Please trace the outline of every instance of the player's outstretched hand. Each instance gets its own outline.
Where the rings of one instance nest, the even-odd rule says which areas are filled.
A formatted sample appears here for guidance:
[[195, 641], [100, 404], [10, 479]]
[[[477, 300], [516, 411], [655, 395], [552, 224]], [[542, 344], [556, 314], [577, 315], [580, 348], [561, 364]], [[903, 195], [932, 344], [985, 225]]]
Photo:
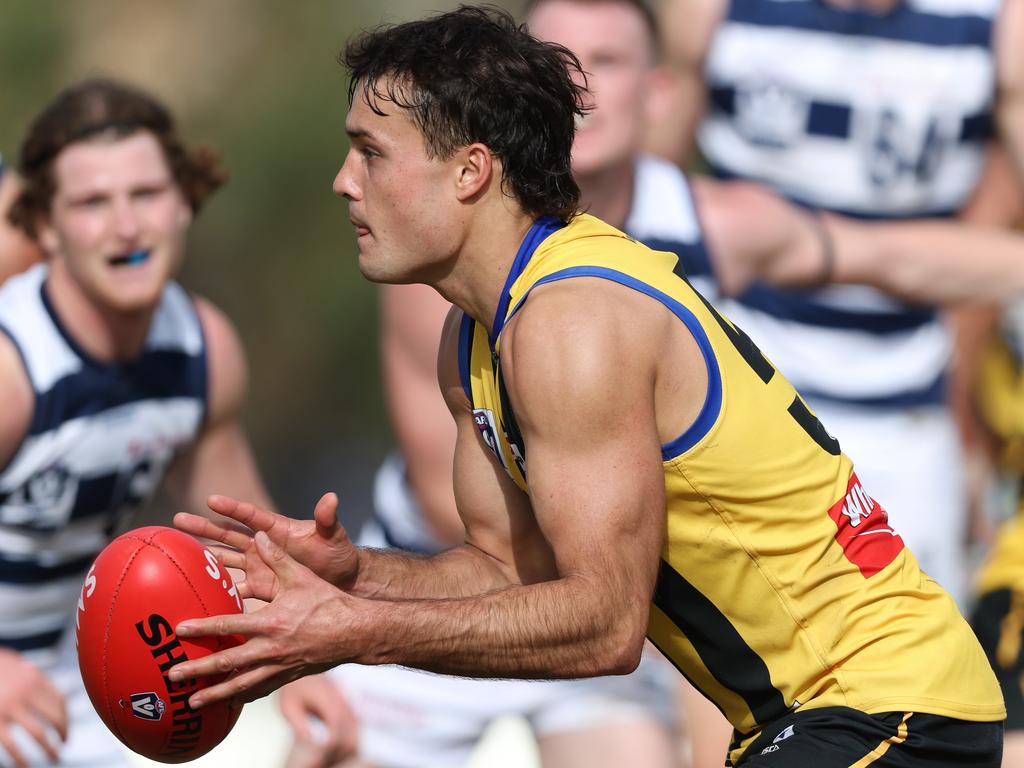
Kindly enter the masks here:
[[223, 546], [213, 546], [227, 567], [245, 571], [245, 579], [238, 586], [242, 597], [269, 601], [276, 588], [273, 573], [256, 552], [253, 534], [260, 530], [296, 560], [330, 583], [345, 589], [355, 579], [359, 565], [358, 551], [337, 518], [338, 496], [332, 492], [321, 497], [314, 509], [314, 520], [298, 520], [263, 509], [253, 504], [218, 495], [211, 496], [207, 502], [211, 510], [227, 519], [215, 520], [188, 513], [178, 513], [174, 519], [175, 526], [190, 534], [216, 542]]
[[342, 763], [356, 755], [358, 746], [358, 725], [355, 715], [338, 686], [325, 675], [312, 675], [292, 682], [280, 690], [278, 700], [281, 712], [293, 729], [294, 745], [288, 761], [289, 768], [318, 768], [332, 766]]
[[260, 530], [253, 537], [256, 556], [262, 559], [275, 586], [268, 598], [270, 603], [258, 611], [247, 614], [222, 615], [184, 621], [176, 627], [177, 636], [185, 638], [242, 635], [246, 643], [177, 665], [168, 672], [172, 681], [228, 674], [222, 682], [193, 694], [189, 701], [193, 709], [229, 698], [240, 704], [253, 701], [302, 676], [321, 672], [343, 661], [353, 660], [346, 644], [353, 642], [346, 618], [352, 614], [352, 598], [298, 562]]
[[67, 739], [67, 716], [64, 698], [61, 693], [39, 668], [29, 662], [16, 652], [0, 648], [0, 737], [0, 753], [5, 751], [16, 768], [26, 768], [29, 764], [27, 758], [17, 746], [12, 733], [12, 726], [19, 727], [40, 745], [52, 762], [57, 763], [59, 759], [58, 747], [52, 743], [48, 730], [55, 731], [62, 742]]

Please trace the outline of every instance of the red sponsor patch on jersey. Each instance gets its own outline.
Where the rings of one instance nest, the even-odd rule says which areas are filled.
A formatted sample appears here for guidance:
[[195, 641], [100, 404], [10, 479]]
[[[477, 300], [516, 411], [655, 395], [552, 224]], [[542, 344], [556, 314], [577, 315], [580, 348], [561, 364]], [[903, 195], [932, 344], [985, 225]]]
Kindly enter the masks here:
[[835, 540], [842, 548], [847, 559], [858, 566], [864, 578], [869, 578], [892, 562], [905, 546], [903, 541], [890, 526], [887, 513], [878, 503], [867, 494], [855, 473], [851, 473], [846, 494], [829, 509], [829, 515], [837, 526]]

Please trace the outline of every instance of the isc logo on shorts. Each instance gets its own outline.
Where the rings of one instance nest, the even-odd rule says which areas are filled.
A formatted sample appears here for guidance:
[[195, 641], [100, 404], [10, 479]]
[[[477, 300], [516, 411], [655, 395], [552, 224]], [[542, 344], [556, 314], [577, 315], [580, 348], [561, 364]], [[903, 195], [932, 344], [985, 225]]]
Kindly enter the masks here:
[[867, 494], [855, 473], [851, 473], [846, 494], [830, 508], [828, 513], [837, 526], [835, 540], [842, 548], [847, 559], [858, 567], [865, 578], [870, 577], [891, 563], [905, 546], [903, 541], [889, 525], [887, 513], [878, 503]]

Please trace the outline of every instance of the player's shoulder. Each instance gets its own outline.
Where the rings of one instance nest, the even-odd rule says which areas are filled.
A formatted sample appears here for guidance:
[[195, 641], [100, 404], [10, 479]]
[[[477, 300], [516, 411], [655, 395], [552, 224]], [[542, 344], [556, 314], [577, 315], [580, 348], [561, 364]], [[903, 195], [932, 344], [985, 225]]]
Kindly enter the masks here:
[[248, 365], [241, 337], [227, 314], [213, 303], [202, 296], [192, 295], [191, 299], [201, 326], [204, 341], [208, 380], [208, 411], [211, 421], [217, 421], [222, 414], [236, 414], [245, 398], [248, 385]]

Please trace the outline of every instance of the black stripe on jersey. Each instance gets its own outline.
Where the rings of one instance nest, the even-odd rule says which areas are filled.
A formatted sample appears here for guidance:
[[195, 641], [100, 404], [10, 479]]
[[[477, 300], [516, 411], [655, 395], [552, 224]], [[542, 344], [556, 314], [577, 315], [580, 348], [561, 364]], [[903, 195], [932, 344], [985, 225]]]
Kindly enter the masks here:
[[649, 237], [641, 237], [640, 241], [653, 250], [674, 253], [679, 259], [677, 266], [689, 276], [715, 276], [707, 251], [702, 242], [689, 242]]
[[814, 416], [798, 393], [787, 410], [797, 422], [814, 440], [823, 450], [834, 456], [839, 456], [841, 452], [840, 444], [837, 439], [830, 435], [818, 418]]
[[762, 380], [767, 385], [772, 379], [776, 372], [774, 367], [744, 331], [724, 319], [713, 305], [698, 291], [690, 284], [681, 261], [677, 261], [673, 273], [687, 284], [713, 317], [747, 363]]
[[5, 648], [20, 652], [32, 651], [55, 646], [64, 634], [65, 627], [54, 630], [22, 637], [8, 637], [0, 636], [0, 648]]
[[787, 713], [789, 709], [782, 694], [772, 683], [769, 671], [763, 659], [746, 643], [726, 616], [704, 595], [692, 585], [669, 564], [662, 560], [653, 600], [654, 605], [665, 614], [686, 637], [694, 647], [708, 671], [725, 687], [743, 698], [757, 723], [762, 724], [776, 719]]
[[13, 584], [41, 584], [63, 578], [78, 575], [83, 579], [97, 552], [55, 565], [44, 565], [34, 561], [11, 559], [0, 554], [0, 583]]
[[506, 431], [509, 443], [518, 450], [523, 460], [520, 464], [520, 470], [525, 479], [525, 467], [526, 447], [520, 430], [518, 426], [501, 371], [500, 364], [497, 364], [495, 373], [498, 385], [500, 402], [502, 411], [501, 415], [503, 426]]
[[137, 362], [99, 367], [87, 364], [80, 370], [59, 380], [47, 391], [36, 394], [36, 406], [29, 432], [33, 436], [54, 429], [70, 419], [85, 417], [130, 403], [162, 398], [195, 398], [205, 403], [206, 393], [205, 364], [202, 355], [189, 355], [181, 351], [165, 350], [147, 351]]

